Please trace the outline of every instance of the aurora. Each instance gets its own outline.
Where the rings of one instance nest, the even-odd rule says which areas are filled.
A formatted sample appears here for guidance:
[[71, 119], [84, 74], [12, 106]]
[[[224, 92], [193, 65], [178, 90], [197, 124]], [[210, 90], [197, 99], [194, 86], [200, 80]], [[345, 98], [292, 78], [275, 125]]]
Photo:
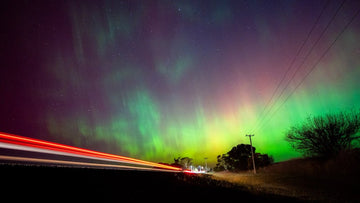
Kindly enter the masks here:
[[[360, 107], [360, 16], [354, 19], [309, 75], [310, 70], [335, 39], [360, 6], [359, 1], [347, 1], [340, 7], [341, 2], [333, 1], [207, 1], [66, 1], [62, 2], [26, 1], [15, 4], [7, 3], [2, 14], [2, 66], [0, 70], [0, 131], [36, 138], [157, 162], [172, 162], [175, 157], [192, 157], [194, 161], [201, 164], [206, 156], [209, 164], [215, 164], [217, 155], [225, 153], [239, 143], [249, 143], [246, 133], [256, 134], [252, 139], [257, 152], [271, 154], [277, 162], [301, 156], [283, 139], [290, 126], [301, 124], [309, 115], [318, 115]], [[335, 14], [339, 7], [339, 11], [312, 51], [312, 46]], [[299, 54], [299, 49], [309, 33], [309, 39]], [[294, 58], [292, 68], [285, 74]], [[292, 77], [298, 66], [300, 70]]]

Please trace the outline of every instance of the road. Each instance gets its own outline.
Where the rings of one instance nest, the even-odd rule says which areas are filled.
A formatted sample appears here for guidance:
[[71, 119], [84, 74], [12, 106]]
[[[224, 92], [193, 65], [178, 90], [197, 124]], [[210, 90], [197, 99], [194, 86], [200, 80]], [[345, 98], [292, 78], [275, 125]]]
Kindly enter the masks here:
[[167, 172], [182, 172], [181, 168], [171, 166], [133, 158], [112, 154], [65, 145], [57, 143], [14, 135], [0, 132], [0, 148], [3, 148], [0, 152], [0, 159], [4, 162], [26, 163], [47, 164], [77, 167], [88, 167], [136, 170], [160, 171]]

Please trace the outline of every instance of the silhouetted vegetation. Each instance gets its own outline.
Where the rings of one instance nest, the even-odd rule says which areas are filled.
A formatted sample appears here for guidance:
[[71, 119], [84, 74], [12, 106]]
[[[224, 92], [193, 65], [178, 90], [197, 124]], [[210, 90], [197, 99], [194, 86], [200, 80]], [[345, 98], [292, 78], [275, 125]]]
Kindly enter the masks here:
[[[247, 144], [239, 144], [231, 149], [230, 151], [225, 154], [217, 156], [217, 160], [218, 162], [213, 170], [218, 171], [227, 170], [231, 171], [250, 170], [253, 168], [251, 160], [251, 146]], [[265, 154], [255, 153], [256, 148], [252, 147], [253, 150], [255, 155], [255, 162], [256, 168], [263, 167], [269, 165], [274, 162], [272, 157]]]
[[360, 111], [352, 111], [350, 112], [342, 112], [335, 114], [328, 114], [324, 116], [311, 116], [300, 126], [293, 127], [286, 133], [286, 139], [294, 149], [302, 153], [306, 156], [328, 157], [332, 157], [336, 155], [340, 152], [351, 148], [354, 143], [354, 141], [359, 140], [360, 118]]
[[187, 157], [177, 157], [179, 158], [174, 158], [174, 163], [171, 164], [172, 166], [179, 167], [183, 169], [188, 169], [188, 166], [189, 168], [192, 164], [192, 160], [194, 159]]

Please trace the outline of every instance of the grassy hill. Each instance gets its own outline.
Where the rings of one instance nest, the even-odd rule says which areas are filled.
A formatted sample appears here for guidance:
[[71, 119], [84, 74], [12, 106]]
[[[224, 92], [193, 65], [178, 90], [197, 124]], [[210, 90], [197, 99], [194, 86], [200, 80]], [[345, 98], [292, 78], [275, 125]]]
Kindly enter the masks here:
[[225, 180], [238, 185], [248, 188], [248, 190], [257, 193], [261, 193], [276, 194], [285, 196], [294, 197], [305, 200], [340, 201], [344, 200], [351, 201], [359, 200], [360, 196], [357, 188], [360, 180], [360, 150], [356, 149], [351, 151], [341, 153], [337, 156], [328, 160], [312, 158], [294, 159], [287, 161], [276, 163], [270, 166], [260, 169], [256, 175], [249, 172], [239, 173], [231, 173], [227, 172], [215, 173], [213, 178], [217, 180]]

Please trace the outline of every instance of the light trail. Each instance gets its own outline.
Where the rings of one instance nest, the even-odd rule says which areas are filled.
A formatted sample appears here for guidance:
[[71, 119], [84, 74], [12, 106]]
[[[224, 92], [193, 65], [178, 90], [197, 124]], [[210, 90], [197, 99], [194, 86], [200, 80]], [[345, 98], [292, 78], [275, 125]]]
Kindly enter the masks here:
[[40, 148], [46, 147], [47, 148], [51, 148], [54, 150], [69, 150], [73, 153], [85, 153], [89, 155], [100, 156], [113, 159], [116, 160], [125, 161], [123, 162], [128, 161], [129, 163], [133, 163], [156, 167], [165, 168], [173, 170], [179, 170], [179, 168], [160, 164], [155, 163], [127, 157], [116, 155], [100, 152], [71, 146], [67, 145], [60, 144], [36, 139], [19, 136], [0, 132], [0, 138], [5, 139], [0, 141], [7, 142], [5, 141], [9, 140], [14, 143], [15, 142], [16, 142], [21, 145], [27, 145], [36, 146]]
[[140, 170], [144, 170], [149, 171], [149, 170], [153, 171], [172, 172], [179, 172], [177, 171], [164, 169], [152, 168], [140, 167], [132, 166], [128, 166], [112, 164], [108, 164], [90, 163], [86, 162], [70, 161], [59, 160], [47, 159], [34, 158], [24, 157], [6, 156], [0, 155], [0, 159], [5, 160], [15, 161], [28, 162], [44, 163], [51, 164], [56, 164], [72, 166], [97, 167], [95, 168], [114, 168], [125, 169]]
[[[75, 157], [86, 158], [101, 160], [105, 160], [109, 161], [108, 157], [104, 156], [94, 155], [90, 156], [86, 153], [74, 152], [70, 150], [66, 150], [49, 147], [44, 146], [40, 146], [31, 144], [23, 143], [20, 144], [17, 142], [6, 140], [1, 140], [0, 138], [0, 147], [9, 149], [34, 152], [42, 153], [59, 155]], [[110, 159], [112, 161], [121, 163], [125, 163], [134, 164], [134, 162], [118, 159]], [[142, 163], [139, 165], [144, 165], [148, 166], [149, 165], [143, 164]]]
[[[167, 170], [174, 171], [182, 171], [181, 168], [156, 163], [122, 156], [100, 152], [92, 150], [70, 146], [42, 140], [24, 137], [1, 132], [0, 133], [0, 148], [4, 148], [16, 150], [36, 152], [40, 153], [53, 154], [67, 156], [77, 157], [91, 159], [95, 159], [105, 161], [124, 163], [136, 165], [140, 165], [150, 167], [154, 167]], [[140, 166], [136, 168], [141, 168]]]
[[43, 148], [38, 148], [27, 145], [27, 146], [9, 143], [1, 142], [0, 140], [0, 148], [4, 148], [8, 149], [25, 151], [41, 153], [58, 155], [74, 157], [81, 158], [91, 159], [96, 160], [107, 161], [111, 161], [120, 163], [124, 163], [133, 164], [132, 162], [121, 161], [115, 160], [110, 160], [105, 158], [88, 156], [85, 154], [77, 154], [65, 151], [66, 150], [61, 151], [57, 151], [49, 149]]

